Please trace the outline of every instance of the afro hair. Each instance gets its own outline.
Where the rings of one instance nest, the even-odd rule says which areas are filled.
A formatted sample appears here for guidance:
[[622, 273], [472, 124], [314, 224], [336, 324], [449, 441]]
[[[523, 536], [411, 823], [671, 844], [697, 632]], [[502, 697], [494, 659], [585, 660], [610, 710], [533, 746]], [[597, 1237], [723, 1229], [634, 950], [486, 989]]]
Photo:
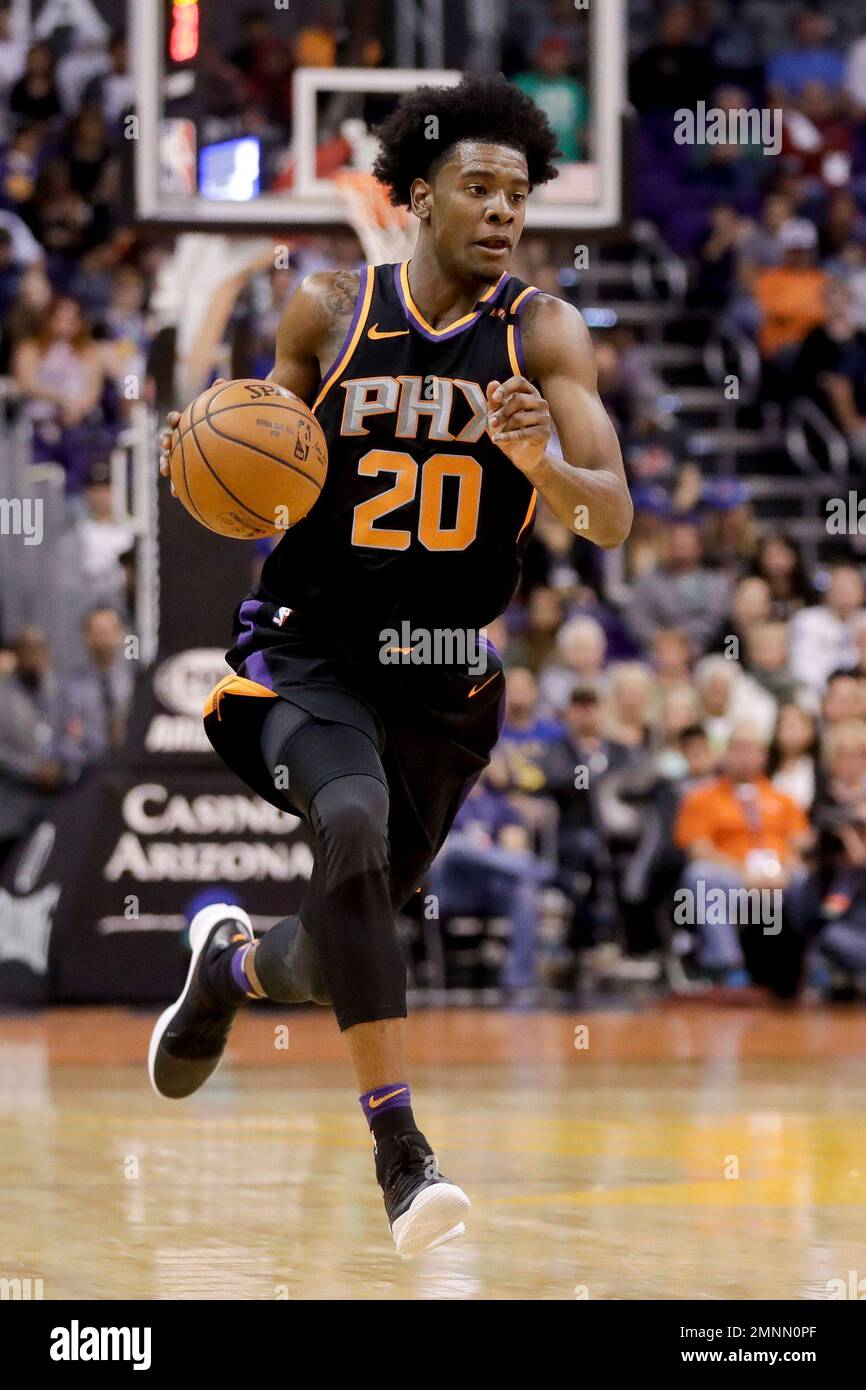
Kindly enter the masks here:
[[432, 168], [460, 140], [484, 140], [518, 150], [526, 156], [530, 188], [547, 183], [559, 175], [554, 161], [560, 153], [555, 134], [546, 116], [531, 98], [500, 75], [488, 77], [465, 76], [456, 87], [423, 86], [407, 94], [394, 111], [374, 131], [382, 143], [373, 171], [376, 178], [390, 189], [390, 201], [396, 206], [409, 205], [412, 181], [429, 176]]

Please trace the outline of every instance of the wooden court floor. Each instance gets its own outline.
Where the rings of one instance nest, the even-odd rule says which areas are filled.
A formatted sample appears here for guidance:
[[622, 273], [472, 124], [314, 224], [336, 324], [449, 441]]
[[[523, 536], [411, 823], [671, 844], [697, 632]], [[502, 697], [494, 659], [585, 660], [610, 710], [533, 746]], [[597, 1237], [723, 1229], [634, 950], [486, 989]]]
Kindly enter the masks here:
[[453, 1011], [415, 1014], [411, 1026], [415, 1110], [448, 1173], [466, 1188], [475, 1205], [468, 1236], [411, 1264], [394, 1257], [373, 1173], [369, 1144], [335, 1025], [326, 1012], [248, 1012], [238, 1021], [228, 1059], [207, 1088], [186, 1102], [164, 1102], [149, 1091], [143, 1064], [152, 1015], [112, 1008], [0, 1016], [0, 1279], [42, 1279], [43, 1298], [248, 1299], [816, 1299], [866, 1277], [866, 1015], [848, 1009], [761, 1011], [683, 1005], [638, 1013], [524, 1014]]

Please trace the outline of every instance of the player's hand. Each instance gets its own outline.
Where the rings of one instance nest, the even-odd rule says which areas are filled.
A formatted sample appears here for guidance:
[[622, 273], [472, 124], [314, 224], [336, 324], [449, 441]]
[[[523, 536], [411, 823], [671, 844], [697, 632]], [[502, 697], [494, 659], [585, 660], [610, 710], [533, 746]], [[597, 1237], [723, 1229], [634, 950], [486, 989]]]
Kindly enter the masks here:
[[[159, 448], [159, 471], [162, 476], [170, 477], [170, 457], [174, 443], [174, 436], [181, 418], [181, 412], [171, 411], [166, 414], [166, 425], [160, 433], [158, 438]], [[212, 385], [222, 385], [225, 379], [217, 379]], [[176, 497], [176, 492], [172, 482], [171, 487], [171, 494]]]
[[487, 393], [489, 429], [492, 440], [526, 476], [530, 478], [544, 458], [550, 441], [551, 419], [547, 402], [534, 385], [522, 376], [514, 376], [502, 383], [494, 381], [488, 384]]
[[[170, 457], [174, 441], [174, 435], [181, 418], [181, 412], [171, 411], [166, 414], [166, 425], [160, 432], [158, 441], [159, 445], [159, 471], [162, 476], [170, 477]], [[171, 483], [171, 493], [174, 497], [176, 493], [173, 483]]]

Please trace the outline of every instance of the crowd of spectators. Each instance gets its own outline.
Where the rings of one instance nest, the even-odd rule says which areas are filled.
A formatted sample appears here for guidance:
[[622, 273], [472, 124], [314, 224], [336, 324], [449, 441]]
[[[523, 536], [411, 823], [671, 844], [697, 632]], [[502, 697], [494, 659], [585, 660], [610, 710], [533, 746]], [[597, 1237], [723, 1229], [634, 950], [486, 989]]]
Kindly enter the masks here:
[[[618, 430], [638, 511], [620, 570], [540, 509], [517, 599], [489, 632], [507, 664], [509, 712], [501, 743], [430, 874], [442, 919], [507, 920], [503, 983], [515, 992], [535, 988], [551, 964], [541, 926], [552, 904], [565, 927], [555, 964], [563, 979], [594, 954], [627, 961], [655, 955], [682, 963], [686, 979], [794, 996], [806, 981], [838, 992], [866, 973], [866, 608], [862, 573], [853, 558], [809, 573], [793, 540], [759, 525], [746, 480], [702, 472], [638, 334], [623, 327], [596, 333], [600, 393]], [[10, 7], [0, 3], [0, 365], [32, 433], [34, 463], [63, 469], [70, 510], [65, 553], [92, 586], [76, 671], [57, 671], [39, 630], [0, 631], [0, 856], [10, 849], [50, 797], [120, 747], [130, 686], [128, 661], [130, 524], [113, 513], [106, 464], [134, 399], [153, 399], [146, 363], [156, 327], [154, 288], [172, 241], [138, 230], [130, 219], [128, 143], [122, 129], [133, 96], [125, 35], [77, 48], [13, 31]], [[631, 96], [636, 112], [635, 206], [689, 262], [692, 300], [756, 339], [764, 365], [764, 392], [783, 403], [797, 389], [829, 413], [859, 452], [866, 441], [866, 78], [866, 37], [843, 53], [823, 17], [791, 6], [791, 50], [765, 54], [735, 7], [694, 2], [660, 7], [657, 35], [631, 62]], [[262, 7], [242, 17], [240, 41], [225, 52], [205, 47], [198, 75], [206, 95], [206, 139], [257, 132], [274, 171], [283, 170], [292, 70], [299, 65], [382, 64], [387, 57], [381, 38], [362, 39], [336, 0], [288, 42]], [[499, 58], [508, 75], [545, 106], [569, 159], [592, 152], [585, 15], [559, 0], [520, 5]], [[266, 375], [284, 302], [307, 271], [359, 263], [362, 251], [348, 232], [293, 238], [289, 264], [252, 277], [227, 329], [237, 374]], [[763, 105], [783, 110], [781, 154], [738, 144], [676, 145], [673, 113], [703, 101], [724, 111]], [[741, 924], [731, 906], [738, 891], [779, 893], [785, 903], [778, 932]], [[710, 921], [678, 920], [676, 894], [716, 891], [730, 904]], [[528, 240], [529, 279], [558, 293], [563, 281]], [[336, 100], [325, 117], [337, 161], [343, 121], [360, 110]]]
[[[817, 6], [779, 5], [788, 30], [777, 46], [761, 48], [759, 34], [738, 5], [693, 0], [664, 6], [653, 42], [631, 62], [630, 94], [636, 113], [636, 197], [638, 211], [659, 225], [670, 247], [692, 264], [695, 301], [714, 308], [731, 326], [755, 340], [761, 356], [763, 397], [780, 405], [800, 397], [811, 399], [844, 435], [856, 459], [862, 460], [866, 446], [866, 93], [866, 35], [841, 37], [836, 19]], [[714, 122], [688, 139], [675, 137], [677, 112], [696, 111], [699, 102]]]

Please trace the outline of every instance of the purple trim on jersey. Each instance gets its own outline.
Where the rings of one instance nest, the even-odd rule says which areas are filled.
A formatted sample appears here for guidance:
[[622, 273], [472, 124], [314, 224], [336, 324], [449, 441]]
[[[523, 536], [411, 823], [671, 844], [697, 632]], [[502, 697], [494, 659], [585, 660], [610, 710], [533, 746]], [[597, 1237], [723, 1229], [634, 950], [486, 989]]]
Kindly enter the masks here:
[[238, 611], [238, 617], [241, 624], [246, 630], [237, 638], [236, 647], [241, 648], [250, 644], [253, 639], [258, 613], [264, 605], [261, 600], [248, 598], [242, 602]]
[[257, 649], [244, 659], [242, 665], [247, 679], [255, 682], [268, 690], [273, 690], [273, 683], [271, 675], [267, 668], [263, 652]]
[[[434, 343], [445, 342], [474, 326], [482, 315], [483, 310], [475, 310], [469, 322], [461, 324], [445, 332], [432, 333], [422, 326], [406, 301], [401, 280], [402, 263], [397, 263], [393, 270], [395, 289], [404, 312], [410, 324], [427, 340]], [[504, 272], [494, 292], [484, 303], [484, 307], [494, 304], [502, 291], [512, 277], [510, 273]]]
[[[245, 599], [242, 603], [238, 612], [239, 621], [245, 630], [238, 638], [235, 645], [239, 651], [250, 645], [254, 638], [256, 624], [259, 612], [265, 606], [263, 600]], [[273, 690], [273, 682], [266, 665], [262, 651], [256, 650], [245, 656], [241, 664], [244, 675], [269, 690]]]
[[503, 672], [503, 684], [497, 714], [497, 740], [501, 737], [506, 720], [507, 714], [507, 688]]
[[541, 292], [538, 288], [533, 288], [532, 292], [527, 295], [519, 307], [515, 317], [514, 332], [515, 351], [520, 369], [520, 374], [526, 377], [525, 364], [523, 353], [520, 326], [520, 318], [522, 311], [527, 303], [536, 295]]
[[343, 341], [330, 367], [321, 380], [318, 390], [317, 395], [321, 394], [335, 374], [336, 370], [339, 366], [346, 348], [355, 333], [359, 322], [362, 306], [365, 298], [368, 278], [371, 267], [365, 265], [361, 269], [359, 290], [352, 318]]

